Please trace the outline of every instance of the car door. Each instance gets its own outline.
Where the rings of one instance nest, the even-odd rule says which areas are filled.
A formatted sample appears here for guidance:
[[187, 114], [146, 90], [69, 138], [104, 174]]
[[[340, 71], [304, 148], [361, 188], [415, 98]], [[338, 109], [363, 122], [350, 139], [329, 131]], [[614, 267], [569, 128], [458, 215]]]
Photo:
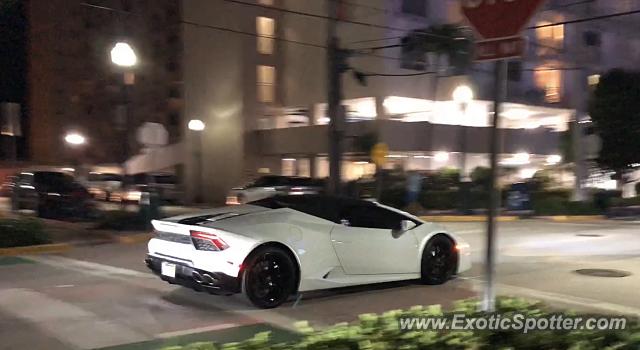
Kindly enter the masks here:
[[409, 218], [403, 215], [375, 205], [358, 205], [345, 208], [340, 215], [341, 224], [337, 224], [333, 229], [331, 235], [332, 244], [346, 274], [389, 274], [412, 273], [418, 272], [417, 267], [418, 243], [414, 235], [410, 232], [400, 232], [400, 222]]

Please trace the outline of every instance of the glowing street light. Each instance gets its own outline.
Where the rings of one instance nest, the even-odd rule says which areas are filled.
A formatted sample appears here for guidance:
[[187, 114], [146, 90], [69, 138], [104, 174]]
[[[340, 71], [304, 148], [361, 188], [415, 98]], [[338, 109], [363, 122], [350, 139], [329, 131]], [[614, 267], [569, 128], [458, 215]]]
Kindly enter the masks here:
[[468, 104], [469, 103], [474, 99], [474, 95], [473, 91], [469, 86], [465, 85], [461, 85], [457, 87], [456, 87], [453, 92], [453, 99], [456, 103], [460, 103], [460, 104], [464, 103]]
[[205, 124], [202, 120], [196, 119], [192, 119], [194, 120], [190, 120], [188, 124], [188, 129], [194, 131], [203, 131], [205, 128]]
[[449, 159], [449, 153], [447, 152], [437, 152], [436, 154], [435, 152], [434, 158], [436, 162], [447, 162]]
[[68, 133], [65, 137], [65, 142], [69, 143], [68, 144], [76, 146], [85, 144], [86, 142], [86, 138], [82, 135], [78, 133], [72, 132], [73, 133]]
[[[193, 119], [189, 121], [187, 126], [189, 130], [193, 131], [193, 142], [194, 140], [193, 151], [194, 159], [196, 167], [195, 172], [197, 186], [196, 189], [201, 189], [203, 182], [203, 174], [202, 137], [201, 135], [206, 126], [202, 120], [198, 119]], [[197, 203], [201, 203], [203, 198], [202, 199], [201, 191], [197, 191], [198, 194], [195, 196], [194, 201]]]
[[137, 61], [137, 57], [132, 47], [128, 43], [122, 42], [117, 42], [110, 52], [111, 57], [111, 61], [116, 65], [123, 67], [132, 67], [136, 65]]

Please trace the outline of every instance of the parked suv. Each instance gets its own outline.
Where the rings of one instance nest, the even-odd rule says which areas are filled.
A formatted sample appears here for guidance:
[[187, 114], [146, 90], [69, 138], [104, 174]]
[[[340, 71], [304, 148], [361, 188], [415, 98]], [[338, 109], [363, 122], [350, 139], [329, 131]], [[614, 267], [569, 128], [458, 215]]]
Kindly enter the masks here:
[[94, 204], [90, 195], [86, 188], [76, 181], [74, 177], [62, 171], [52, 170], [27, 170], [22, 172], [18, 175], [12, 195], [12, 206], [13, 210], [28, 209], [35, 210], [39, 217], [65, 216], [84, 217], [90, 216], [94, 212], [95, 208]]

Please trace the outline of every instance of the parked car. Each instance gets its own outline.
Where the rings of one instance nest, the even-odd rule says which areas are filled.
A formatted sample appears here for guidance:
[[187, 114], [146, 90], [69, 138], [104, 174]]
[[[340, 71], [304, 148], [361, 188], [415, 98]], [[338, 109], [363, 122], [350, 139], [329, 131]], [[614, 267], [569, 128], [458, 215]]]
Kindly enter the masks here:
[[25, 170], [18, 175], [15, 187], [12, 196], [12, 206], [13, 210], [28, 209], [35, 210], [39, 217], [67, 216], [82, 217], [86, 217], [92, 215], [95, 211], [95, 206], [90, 194], [86, 188], [74, 179], [74, 177], [62, 171], [52, 170]]
[[232, 189], [226, 199], [226, 205], [237, 205], [278, 195], [293, 195], [320, 194], [324, 192], [325, 186], [324, 181], [319, 179], [314, 179], [306, 177], [292, 177], [288, 176], [266, 175], [242, 187]]
[[177, 178], [174, 174], [166, 173], [141, 173], [133, 175], [128, 175], [124, 177], [123, 186], [121, 190], [117, 195], [125, 202], [133, 202], [138, 203], [143, 193], [148, 191], [157, 194], [161, 202], [176, 204], [182, 202], [183, 192]]
[[147, 266], [163, 280], [214, 294], [244, 293], [251, 303], [260, 308], [271, 308], [279, 306], [290, 296], [300, 292], [394, 281], [420, 279], [425, 284], [442, 284], [458, 273], [468, 270], [471, 266], [470, 247], [464, 240], [442, 227], [393, 208], [369, 201], [321, 195], [273, 196], [245, 205], [223, 208], [160, 220], [154, 220], [155, 237], [148, 242]]
[[102, 200], [110, 201], [113, 193], [117, 193], [121, 190], [123, 183], [123, 175], [112, 173], [103, 173], [93, 172], [89, 174], [87, 184], [88, 189], [92, 196], [97, 199]]

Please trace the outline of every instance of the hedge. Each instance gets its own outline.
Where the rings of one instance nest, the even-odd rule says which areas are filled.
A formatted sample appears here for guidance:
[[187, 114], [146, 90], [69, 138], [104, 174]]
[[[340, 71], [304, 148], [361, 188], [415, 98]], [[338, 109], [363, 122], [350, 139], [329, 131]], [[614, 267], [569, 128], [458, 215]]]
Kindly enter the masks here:
[[640, 196], [636, 196], [638, 197], [624, 198], [615, 198], [611, 200], [611, 207], [625, 207], [636, 206], [640, 206]]
[[[407, 310], [396, 310], [387, 312], [381, 315], [373, 314], [360, 315], [359, 320], [351, 324], [341, 323], [322, 331], [316, 331], [305, 322], [297, 323], [298, 328], [302, 335], [301, 339], [287, 343], [275, 343], [271, 341], [269, 333], [259, 333], [252, 338], [239, 342], [221, 345], [210, 342], [195, 343], [184, 346], [163, 347], [162, 350], [253, 350], [257, 349], [274, 350], [295, 349], [299, 350], [398, 349], [478, 349], [566, 349], [577, 350], [616, 349], [623, 350], [637, 349], [640, 344], [640, 327], [636, 319], [628, 319], [625, 330], [536, 330], [526, 334], [517, 330], [471, 330], [457, 331], [441, 330], [401, 331], [399, 325], [399, 317], [446, 317], [450, 319], [455, 314], [475, 318], [488, 315], [478, 311], [478, 302], [468, 300], [458, 302], [452, 311], [443, 312], [439, 305], [425, 307], [417, 306]], [[519, 314], [532, 318], [549, 317], [559, 314], [539, 303], [516, 298], [498, 298], [497, 303], [497, 313], [503, 318]], [[585, 320], [592, 316], [567, 313], [566, 315], [578, 316]]]
[[25, 246], [44, 244], [51, 242], [49, 235], [45, 232], [42, 224], [40, 220], [33, 218], [28, 218], [24, 219], [0, 219], [0, 248], [18, 247]]
[[105, 212], [103, 216], [97, 221], [95, 228], [98, 229], [122, 231], [127, 230], [134, 231], [147, 229], [148, 221], [138, 212], [131, 212], [123, 210], [119, 210], [117, 211], [111, 211]]

